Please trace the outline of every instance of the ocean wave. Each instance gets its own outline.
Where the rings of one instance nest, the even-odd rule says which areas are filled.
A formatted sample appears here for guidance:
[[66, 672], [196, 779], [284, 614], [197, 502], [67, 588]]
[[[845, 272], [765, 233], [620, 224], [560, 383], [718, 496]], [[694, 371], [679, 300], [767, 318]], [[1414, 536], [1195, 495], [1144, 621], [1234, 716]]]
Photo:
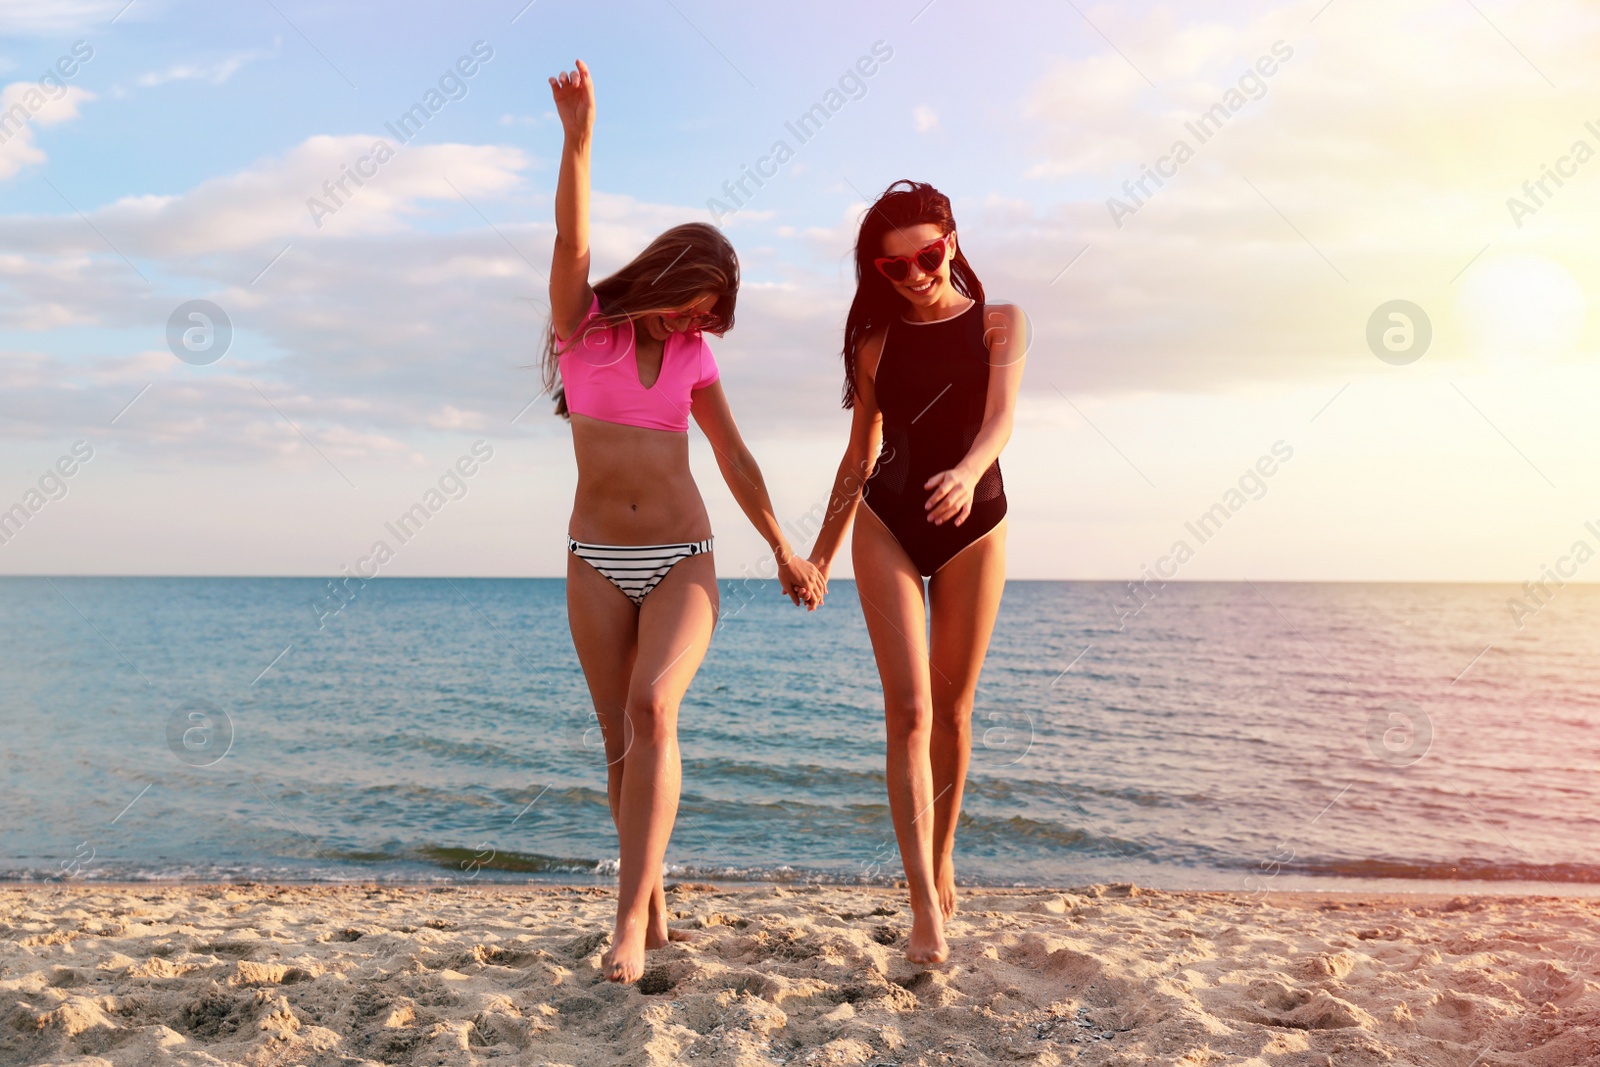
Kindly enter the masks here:
[[1600, 884], [1600, 865], [1576, 863], [1537, 863], [1469, 858], [1452, 861], [1424, 860], [1360, 859], [1353, 858], [1301, 861], [1282, 865], [1285, 872], [1315, 876], [1370, 880], [1405, 880], [1507, 882], [1566, 884]]
[[614, 869], [606, 870], [606, 861], [499, 850], [491, 848], [470, 849], [445, 846], [424, 846], [414, 850], [415, 857], [445, 868], [454, 869], [469, 877], [483, 870], [541, 875], [558, 874], [603, 874], [614, 873]]

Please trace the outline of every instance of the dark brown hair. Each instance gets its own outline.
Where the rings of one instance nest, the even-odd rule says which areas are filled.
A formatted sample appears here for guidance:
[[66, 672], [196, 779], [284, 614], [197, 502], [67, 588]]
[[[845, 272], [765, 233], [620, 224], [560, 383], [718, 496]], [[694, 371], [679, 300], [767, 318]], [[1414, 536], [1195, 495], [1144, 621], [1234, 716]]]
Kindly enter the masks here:
[[[942, 235], [953, 233], [955, 226], [949, 198], [930, 185], [903, 179], [890, 185], [868, 210], [863, 218], [855, 247], [856, 292], [846, 320], [843, 348], [845, 371], [842, 406], [847, 409], [855, 407], [857, 354], [865, 339], [894, 319], [902, 316], [909, 304], [874, 266], [873, 260], [884, 255], [884, 237], [893, 230], [929, 223], [939, 226]], [[984, 289], [958, 244], [949, 268], [952, 282], [957, 291], [981, 304], [984, 300]]]
[[[601, 311], [586, 329], [606, 329], [650, 314], [675, 311], [693, 303], [709, 292], [716, 294], [716, 302], [702, 331], [720, 336], [733, 327], [740, 268], [735, 250], [720, 230], [706, 223], [695, 222], [678, 225], [662, 233], [625, 266], [593, 285]], [[569, 416], [560, 380], [558, 359], [562, 345], [556, 340], [553, 319], [547, 326], [542, 363], [544, 389], [556, 399], [556, 415]], [[576, 335], [566, 343], [570, 344], [581, 339]]]

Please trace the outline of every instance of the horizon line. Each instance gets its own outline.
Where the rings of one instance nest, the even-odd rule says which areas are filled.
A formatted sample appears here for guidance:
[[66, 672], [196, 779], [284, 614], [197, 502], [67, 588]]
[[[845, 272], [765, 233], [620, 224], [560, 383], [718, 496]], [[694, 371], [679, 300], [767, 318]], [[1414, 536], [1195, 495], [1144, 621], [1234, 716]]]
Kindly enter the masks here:
[[[1359, 585], [1393, 585], [1518, 586], [1522, 583], [1512, 579], [1262, 578], [1239, 578], [1168, 579], [1162, 585], [1274, 584]], [[0, 579], [181, 579], [204, 580], [314, 580], [339, 579], [341, 575], [318, 572], [287, 574], [61, 573], [57, 571], [20, 574], [0, 574]], [[361, 580], [367, 582], [392, 581], [566, 581], [566, 575], [475, 575], [445, 574], [390, 576], [380, 574]], [[1005, 583], [1142, 584], [1139, 578], [1049, 578], [1007, 577]], [[717, 581], [754, 581], [775, 583], [778, 579], [736, 575], [717, 575]], [[1600, 580], [1588, 581], [1569, 579], [1562, 586], [1600, 586]], [[829, 581], [855, 583], [854, 577], [839, 577]]]

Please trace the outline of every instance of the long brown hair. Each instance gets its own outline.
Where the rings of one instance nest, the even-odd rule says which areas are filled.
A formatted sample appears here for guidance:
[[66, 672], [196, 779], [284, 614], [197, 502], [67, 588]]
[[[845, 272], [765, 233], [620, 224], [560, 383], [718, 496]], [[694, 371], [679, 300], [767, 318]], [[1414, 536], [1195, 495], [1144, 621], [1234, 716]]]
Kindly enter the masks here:
[[[632, 261], [592, 286], [600, 305], [600, 313], [587, 329], [605, 329], [651, 314], [674, 311], [694, 303], [708, 292], [717, 296], [704, 331], [720, 336], [732, 328], [739, 281], [739, 262], [734, 248], [720, 230], [706, 223], [694, 222], [677, 225], [659, 235]], [[559, 373], [560, 348], [552, 320], [547, 326], [542, 362], [543, 386], [556, 400], [556, 414], [565, 417], [569, 415]], [[567, 344], [580, 340], [576, 334]]]
[[[904, 179], [891, 184], [868, 210], [863, 218], [855, 247], [856, 291], [846, 321], [843, 348], [845, 371], [842, 406], [847, 409], [855, 407], [857, 355], [864, 340], [892, 320], [901, 317], [909, 304], [872, 263], [884, 253], [883, 238], [891, 231], [921, 224], [935, 224], [945, 236], [956, 229], [949, 199], [931, 185]], [[950, 277], [957, 291], [980, 304], [984, 303], [984, 288], [958, 245], [951, 260]]]

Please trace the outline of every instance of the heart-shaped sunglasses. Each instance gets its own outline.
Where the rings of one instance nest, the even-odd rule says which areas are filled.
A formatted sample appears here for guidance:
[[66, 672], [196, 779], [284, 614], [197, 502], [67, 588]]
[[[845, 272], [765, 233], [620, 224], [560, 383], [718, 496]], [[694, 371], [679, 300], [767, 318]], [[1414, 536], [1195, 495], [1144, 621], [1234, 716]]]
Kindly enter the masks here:
[[667, 311], [659, 313], [662, 319], [667, 320], [675, 325], [683, 320], [688, 319], [686, 329], [692, 331], [699, 331], [712, 324], [714, 320], [714, 315], [709, 313], [700, 314], [687, 311]]
[[943, 263], [948, 251], [951, 235], [947, 235], [915, 252], [913, 256], [879, 257], [874, 259], [874, 266], [887, 278], [893, 282], [902, 282], [909, 276], [913, 258], [917, 266], [925, 273], [934, 273]]

